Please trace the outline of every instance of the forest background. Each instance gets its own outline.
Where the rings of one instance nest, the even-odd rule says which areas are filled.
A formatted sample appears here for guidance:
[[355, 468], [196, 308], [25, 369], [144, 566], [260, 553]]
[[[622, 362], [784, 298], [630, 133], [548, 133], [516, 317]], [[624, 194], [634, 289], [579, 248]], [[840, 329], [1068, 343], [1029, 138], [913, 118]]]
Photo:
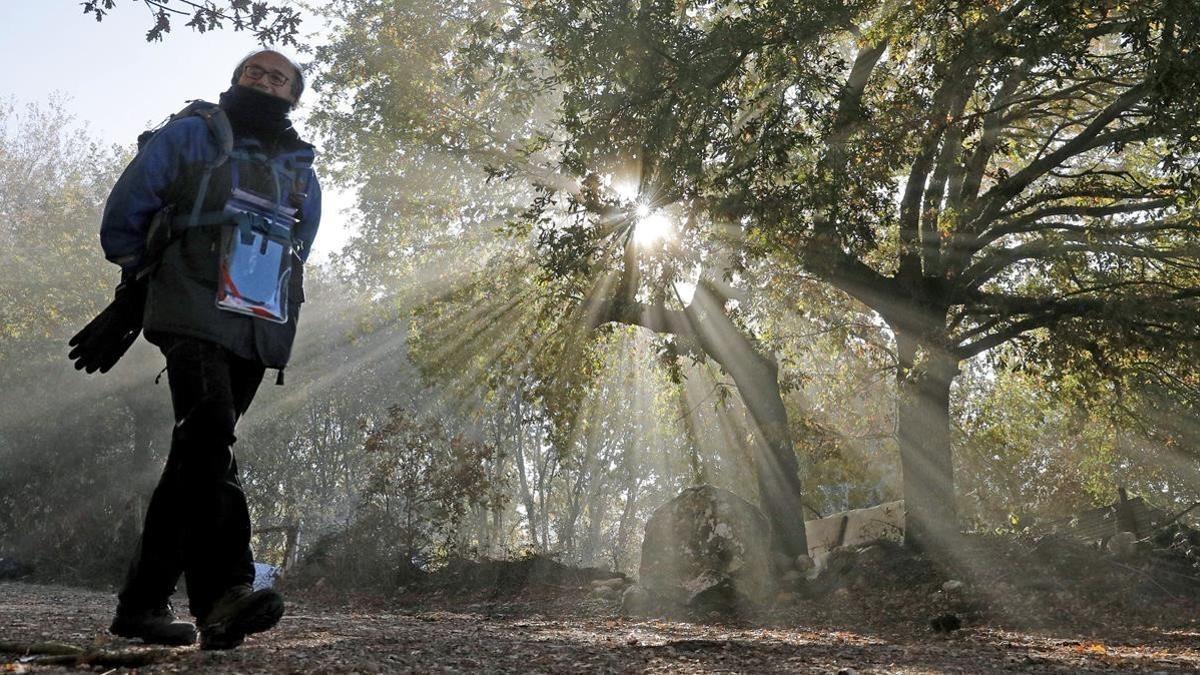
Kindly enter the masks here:
[[[300, 558], [332, 558], [344, 585], [391, 588], [455, 555], [503, 557], [537, 551], [570, 563], [636, 572], [643, 524], [651, 511], [691, 484], [714, 483], [762, 505], [775, 523], [908, 497], [936, 542], [951, 521], [967, 530], [1013, 532], [1049, 527], [1085, 507], [1113, 501], [1119, 485], [1171, 512], [1200, 501], [1197, 455], [1195, 159], [1200, 12], [1187, 2], [1058, 2], [536, 3], [340, 0], [305, 9], [331, 22], [328, 36], [303, 54], [314, 74], [307, 121], [323, 149], [322, 177], [355, 193], [359, 219], [345, 248], [310, 273], [299, 344], [284, 389], [268, 386], [239, 429], [238, 450], [261, 558], [278, 564], [298, 528]], [[170, 440], [167, 389], [153, 383], [162, 358], [143, 342], [108, 376], [82, 376], [64, 359], [66, 339], [106, 303], [117, 275], [101, 260], [95, 231], [106, 194], [134, 149], [100, 142], [57, 101], [0, 106], [0, 374], [0, 556], [30, 563], [42, 579], [107, 584], [118, 579]], [[287, 42], [286, 20], [269, 37]], [[212, 4], [228, 14], [246, 3]]]

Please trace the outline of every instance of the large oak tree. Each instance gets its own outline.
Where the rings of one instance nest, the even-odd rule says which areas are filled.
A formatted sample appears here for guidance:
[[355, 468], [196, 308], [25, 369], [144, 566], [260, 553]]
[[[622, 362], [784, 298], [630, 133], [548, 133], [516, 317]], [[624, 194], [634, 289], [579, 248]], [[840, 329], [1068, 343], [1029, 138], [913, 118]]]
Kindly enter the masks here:
[[562, 122], [567, 167], [587, 173], [620, 151], [640, 162], [642, 191], [658, 206], [682, 205], [686, 223], [735, 224], [743, 230], [748, 254], [812, 274], [860, 301], [892, 330], [898, 362], [897, 433], [902, 462], [910, 544], [926, 545], [950, 538], [956, 530], [948, 411], [951, 386], [962, 362], [1002, 344], [1044, 331], [1099, 352], [1104, 341], [1118, 349], [1158, 342], [1191, 343], [1197, 335], [1195, 262], [1198, 242], [1193, 206], [1197, 120], [1199, 7], [1169, 0], [1129, 3], [1108, 0], [873, 3], [869, 2], [797, 3], [551, 2], [528, 7], [522, 26], [538, 34], [564, 92]]
[[[1120, 353], [1163, 354], [1196, 338], [1194, 193], [1199, 9], [1187, 2], [1091, 0], [700, 2], [555, 0], [527, 4], [414, 2], [368, 3], [338, 2], [347, 30], [326, 52], [329, 129], [382, 226], [390, 211], [417, 247], [441, 227], [458, 236], [529, 235], [541, 256], [519, 270], [526, 286], [513, 300], [542, 292], [576, 302], [581, 324], [634, 323], [670, 336], [670, 350], [714, 359], [732, 376], [763, 441], [759, 481], [765, 507], [796, 550], [803, 550], [795, 453], [764, 317], [755, 315], [755, 284], [813, 279], [859, 302], [891, 336], [896, 360], [897, 426], [911, 543], [922, 547], [952, 538], [956, 530], [949, 411], [952, 385], [963, 362], [1005, 344], [1022, 358], [1049, 357], [1058, 348], [1111, 364]], [[676, 233], [667, 246], [638, 244], [637, 230], [655, 212], [673, 220]], [[399, 176], [423, 188], [433, 201], [396, 199]], [[513, 216], [524, 189], [531, 208]], [[509, 181], [480, 182], [476, 169]], [[458, 215], [438, 218], [441, 203]]]

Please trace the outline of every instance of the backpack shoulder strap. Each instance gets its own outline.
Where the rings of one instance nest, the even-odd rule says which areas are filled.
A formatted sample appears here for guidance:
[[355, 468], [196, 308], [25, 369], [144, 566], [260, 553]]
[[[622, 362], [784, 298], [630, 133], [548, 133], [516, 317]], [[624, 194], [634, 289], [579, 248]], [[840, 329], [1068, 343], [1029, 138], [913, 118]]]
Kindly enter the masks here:
[[137, 147], [140, 152], [148, 141], [164, 127], [171, 122], [193, 116], [197, 116], [204, 120], [210, 132], [218, 146], [219, 153], [213, 167], [218, 166], [226, 160], [233, 146], [234, 135], [226, 113], [216, 104], [203, 100], [198, 99], [190, 101], [180, 110], [170, 115], [155, 127], [141, 133], [137, 139]]
[[[216, 104], [199, 99], [189, 101], [182, 109], [171, 115], [156, 127], [140, 134], [137, 139], [137, 147], [140, 152], [153, 136], [170, 122], [192, 116], [196, 116], [203, 119], [218, 148], [218, 153], [214, 159], [206, 164], [196, 198], [195, 206], [187, 218], [191, 225], [195, 225], [200, 219], [199, 207], [203, 202], [206, 195], [212, 172], [228, 160], [233, 149], [234, 135], [227, 114]], [[138, 273], [138, 278], [145, 276], [157, 265], [165, 241], [173, 238], [176, 222], [184, 219], [173, 214], [174, 205], [169, 205], [154, 216], [146, 240], [158, 238], [160, 242], [158, 253], [151, 262]]]
[[200, 117], [204, 120], [218, 147], [218, 155], [205, 169], [212, 170], [227, 161], [233, 149], [234, 141], [234, 135], [227, 114], [217, 105], [205, 101], [197, 100], [191, 102], [182, 110], [173, 117], [180, 118], [193, 115]]
[[227, 114], [218, 105], [202, 100], [193, 100], [171, 118], [178, 119], [190, 116], [197, 116], [204, 120], [217, 145], [218, 153], [212, 161], [207, 163], [198, 188], [193, 208], [189, 218], [189, 227], [198, 224], [202, 204], [206, 195], [212, 172], [228, 160], [233, 150], [234, 136]]

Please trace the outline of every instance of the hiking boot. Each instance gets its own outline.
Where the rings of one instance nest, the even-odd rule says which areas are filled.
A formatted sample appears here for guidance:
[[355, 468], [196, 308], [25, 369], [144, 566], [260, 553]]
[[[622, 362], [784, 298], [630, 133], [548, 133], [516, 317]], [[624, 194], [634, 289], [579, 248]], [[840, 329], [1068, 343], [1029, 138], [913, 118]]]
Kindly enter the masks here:
[[112, 634], [126, 638], [139, 638], [146, 644], [177, 646], [192, 645], [196, 640], [196, 627], [191, 623], [178, 620], [169, 605], [162, 608], [152, 610], [128, 611], [119, 607], [109, 630]]
[[204, 650], [216, 650], [231, 649], [240, 645], [246, 635], [268, 630], [277, 624], [284, 611], [283, 598], [278, 592], [270, 588], [254, 591], [248, 586], [235, 586], [227, 591], [214, 605], [212, 609], [200, 623], [200, 648]]

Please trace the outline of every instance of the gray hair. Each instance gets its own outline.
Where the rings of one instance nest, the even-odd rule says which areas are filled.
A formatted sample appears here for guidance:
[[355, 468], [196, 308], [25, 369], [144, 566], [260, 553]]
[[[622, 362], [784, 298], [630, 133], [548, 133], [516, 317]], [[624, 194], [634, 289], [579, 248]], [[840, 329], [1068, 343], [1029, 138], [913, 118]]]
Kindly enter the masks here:
[[271, 53], [280, 56], [292, 67], [296, 75], [291, 81], [290, 93], [295, 101], [292, 107], [296, 107], [305, 88], [305, 81], [303, 71], [299, 65], [289, 56], [274, 49], [265, 48], [248, 53], [236, 66], [231, 77], [231, 84], [236, 85], [241, 77], [245, 65], [251, 58], [264, 53]]

